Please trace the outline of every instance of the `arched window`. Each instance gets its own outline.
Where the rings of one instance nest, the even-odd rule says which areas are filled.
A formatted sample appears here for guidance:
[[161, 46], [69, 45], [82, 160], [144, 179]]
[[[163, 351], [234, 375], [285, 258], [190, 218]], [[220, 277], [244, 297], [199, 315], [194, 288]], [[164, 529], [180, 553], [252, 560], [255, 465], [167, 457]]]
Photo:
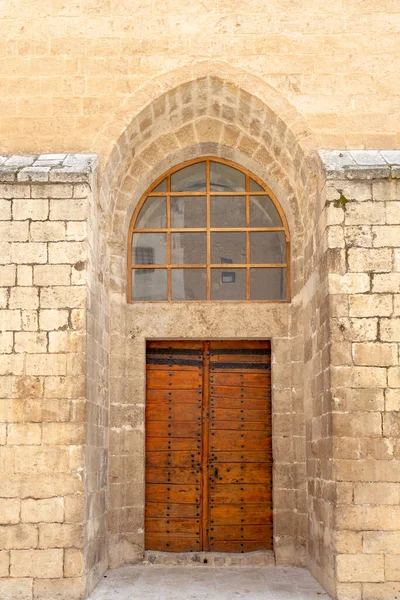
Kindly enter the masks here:
[[287, 301], [289, 293], [289, 233], [285, 216], [278, 202], [269, 189], [255, 176], [233, 163], [217, 158], [203, 158], [187, 162], [172, 169], [155, 182], [140, 201], [132, 217], [129, 232], [128, 249], [128, 301]]

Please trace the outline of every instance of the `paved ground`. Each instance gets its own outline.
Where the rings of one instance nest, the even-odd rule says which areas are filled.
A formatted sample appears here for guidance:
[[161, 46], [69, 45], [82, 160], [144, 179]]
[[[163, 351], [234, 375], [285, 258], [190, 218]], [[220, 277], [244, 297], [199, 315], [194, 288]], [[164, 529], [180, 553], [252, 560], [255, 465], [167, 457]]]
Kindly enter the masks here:
[[306, 569], [283, 567], [191, 567], [166, 567], [142, 566], [126, 566], [109, 572], [90, 596], [90, 600], [330, 600], [328, 596]]

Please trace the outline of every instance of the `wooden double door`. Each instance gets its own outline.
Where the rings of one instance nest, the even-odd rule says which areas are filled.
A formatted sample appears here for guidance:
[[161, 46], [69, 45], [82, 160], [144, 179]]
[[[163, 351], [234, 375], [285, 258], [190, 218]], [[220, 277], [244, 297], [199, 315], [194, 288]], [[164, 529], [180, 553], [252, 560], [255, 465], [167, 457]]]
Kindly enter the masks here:
[[147, 344], [146, 459], [145, 548], [149, 550], [180, 552], [196, 551], [245, 552], [272, 548], [272, 467], [270, 342], [252, 341], [212, 342], [151, 342]]

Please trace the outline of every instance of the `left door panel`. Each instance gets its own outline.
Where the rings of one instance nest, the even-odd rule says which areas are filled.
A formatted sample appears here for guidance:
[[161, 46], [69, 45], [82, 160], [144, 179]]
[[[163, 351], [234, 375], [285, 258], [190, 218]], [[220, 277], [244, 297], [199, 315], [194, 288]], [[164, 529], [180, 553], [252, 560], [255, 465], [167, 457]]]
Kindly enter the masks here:
[[201, 342], [148, 342], [147, 347], [146, 455], [146, 488], [145, 549], [175, 552], [198, 551], [201, 547], [202, 429], [203, 364], [202, 360], [203, 346]]

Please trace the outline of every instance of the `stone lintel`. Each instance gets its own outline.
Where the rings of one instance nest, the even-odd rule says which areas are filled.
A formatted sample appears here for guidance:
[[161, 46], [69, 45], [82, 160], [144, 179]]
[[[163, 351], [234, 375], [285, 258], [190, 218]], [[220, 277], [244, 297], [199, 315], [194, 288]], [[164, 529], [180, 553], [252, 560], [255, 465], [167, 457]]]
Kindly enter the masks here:
[[322, 150], [317, 151], [327, 179], [334, 180], [368, 180], [381, 179], [400, 178], [400, 150]]
[[51, 153], [53, 154], [19, 155], [0, 156], [0, 182], [5, 183], [82, 183], [87, 182], [90, 176], [96, 169], [98, 161], [96, 154], [91, 154]]

